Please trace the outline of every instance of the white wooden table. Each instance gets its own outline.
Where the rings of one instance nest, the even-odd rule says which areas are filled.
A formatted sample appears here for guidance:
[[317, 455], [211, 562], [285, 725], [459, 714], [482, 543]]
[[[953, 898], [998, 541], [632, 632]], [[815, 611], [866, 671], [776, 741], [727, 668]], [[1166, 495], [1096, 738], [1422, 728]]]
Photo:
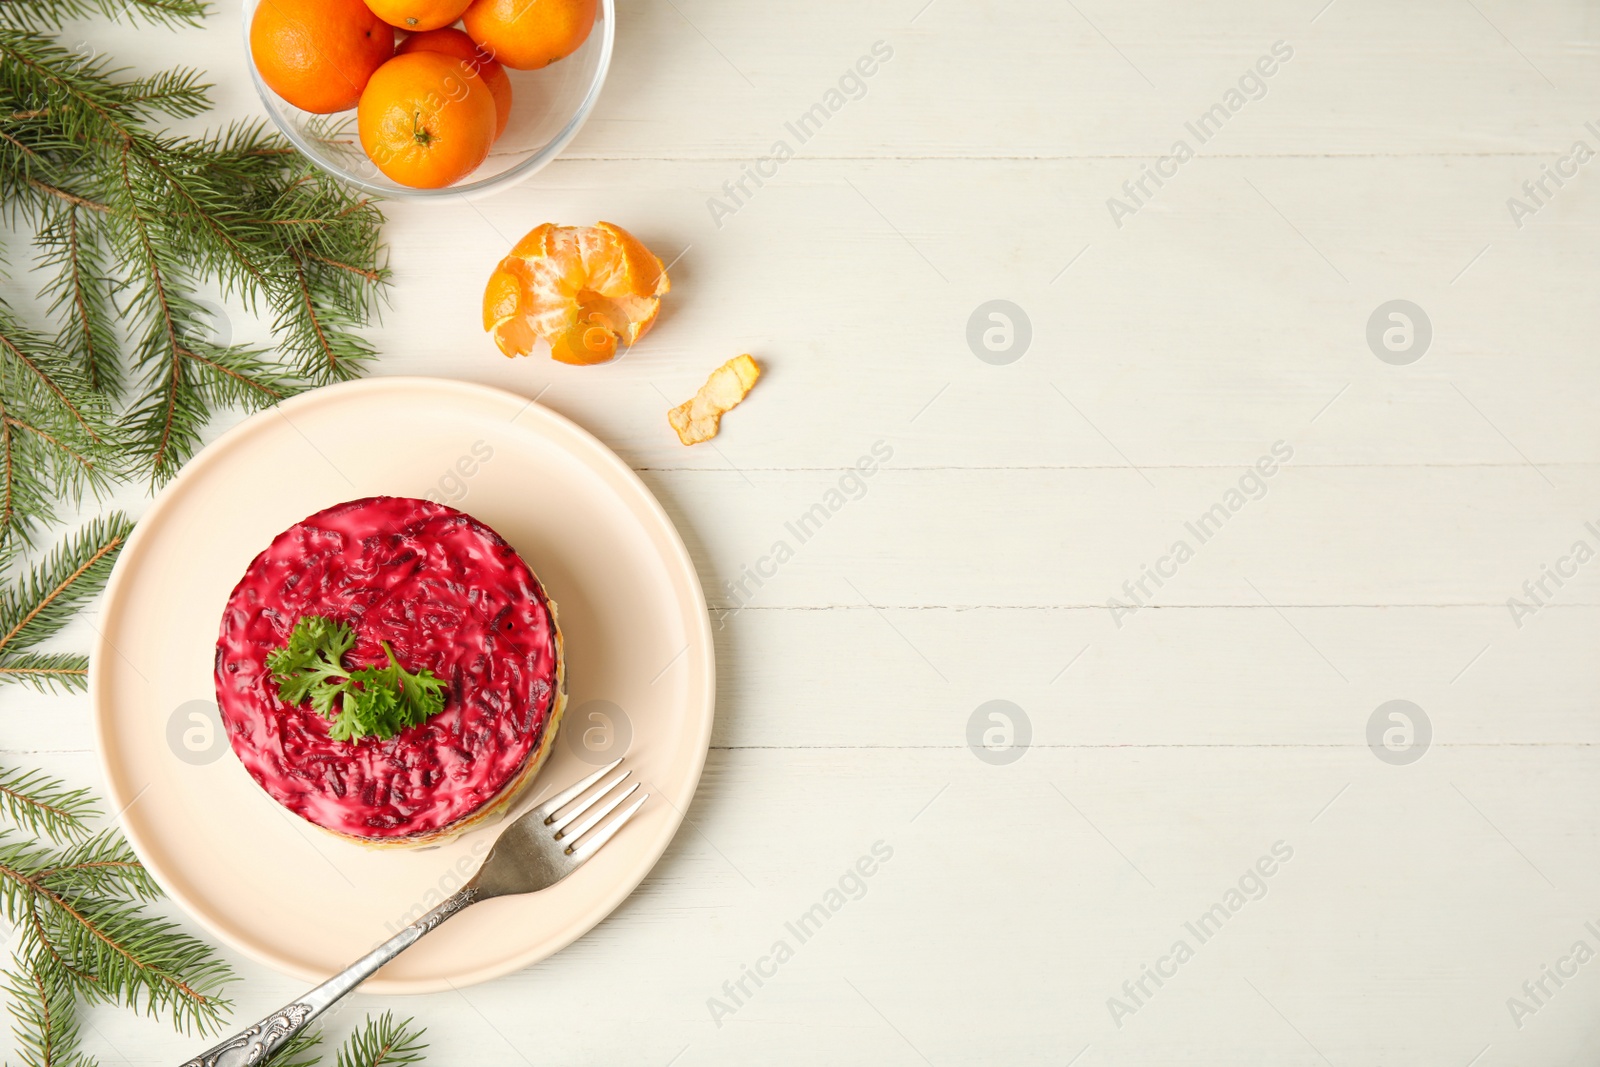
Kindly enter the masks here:
[[[718, 724], [692, 819], [650, 879], [608, 922], [552, 960], [497, 983], [397, 1003], [360, 997], [332, 1025], [389, 1005], [427, 1024], [439, 1064], [1434, 1064], [1454, 1067], [1591, 1062], [1600, 1047], [1600, 963], [1576, 960], [1600, 951], [1599, 561], [1562, 563], [1576, 541], [1600, 550], [1599, 162], [1578, 163], [1574, 141], [1600, 153], [1600, 6], [1590, 0], [1297, 0], [1293, 3], [623, 0], [614, 73], [594, 117], [564, 158], [524, 186], [483, 203], [387, 207], [395, 282], [376, 373], [450, 375], [522, 390], [593, 430], [639, 470], [677, 521], [720, 610]], [[494, 260], [538, 221], [623, 223], [675, 263], [673, 291], [657, 329], [619, 364], [598, 370], [502, 359], [477, 326], [481, 286]], [[141, 70], [187, 60], [209, 68], [223, 116], [256, 113], [231, 8], [198, 33], [85, 31]], [[4, 694], [5, 755], [97, 782], [84, 699]], [[663, 418], [718, 362], [749, 350], [768, 373], [711, 447], [682, 448]], [[195, 1047], [155, 1022], [95, 1009], [88, 1041], [103, 1063], [174, 1064]], [[299, 985], [238, 959], [240, 1020], [282, 1003]], [[853, 896], [829, 895], [873, 847], [893, 852]], [[804, 944], [786, 927], [819, 903], [840, 905]], [[820, 502], [827, 519], [802, 542], [788, 526]], [[875, 448], [888, 456], [869, 480], [850, 473]], [[975, 713], [995, 699], [1021, 709], [1006, 722]], [[1024, 311], [999, 321], [975, 313], [997, 299]], [[803, 143], [788, 126], [821, 102]], [[235, 336], [266, 336], [240, 313]]]

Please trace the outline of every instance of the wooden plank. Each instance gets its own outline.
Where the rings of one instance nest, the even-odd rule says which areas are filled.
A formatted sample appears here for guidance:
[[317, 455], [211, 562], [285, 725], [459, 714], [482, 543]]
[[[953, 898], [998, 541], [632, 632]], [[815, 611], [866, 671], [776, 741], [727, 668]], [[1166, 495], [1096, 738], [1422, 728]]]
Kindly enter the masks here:
[[[1525, 160], [1245, 160], [1198, 160], [1118, 230], [1103, 205], [1130, 174], [1124, 162], [795, 162], [718, 229], [703, 206], [727, 169], [712, 163], [563, 163], [537, 182], [482, 205], [390, 207], [398, 292], [428, 291], [429, 299], [398, 300], [377, 334], [386, 373], [450, 373], [523, 391], [591, 426], [637, 467], [840, 467], [876, 438], [905, 443], [915, 464], [938, 466], [1216, 465], [1249, 462], [1276, 439], [1294, 442], [1304, 463], [1432, 464], [1594, 461], [1595, 444], [1580, 422], [1548, 417], [1556, 395], [1575, 405], [1600, 403], [1600, 372], [1587, 349], [1592, 323], [1585, 283], [1600, 214], [1591, 190], [1575, 184], [1518, 231], [1504, 202], [1535, 169]], [[494, 258], [535, 222], [603, 217], [631, 224], [674, 265], [675, 286], [656, 329], [617, 365], [565, 368], [541, 357], [506, 362], [477, 328], [480, 287]], [[691, 394], [712, 366], [740, 351], [754, 352], [768, 373], [713, 447], [682, 448], [665, 423], [664, 409]], [[1383, 363], [1367, 346], [1368, 319], [1397, 297], [1420, 304], [1433, 329], [1428, 351], [1409, 367]], [[977, 359], [966, 338], [970, 316], [997, 297], [1024, 309], [1033, 341], [1018, 362], [999, 367]]]
[[[1153, 158], [1185, 134], [1184, 124], [1217, 103], [1281, 40], [1295, 53], [1228, 121], [1212, 150], [1250, 156], [1542, 154], [1565, 146], [1592, 109], [1599, 78], [1591, 61], [1597, 30], [1593, 10], [1576, 0], [1530, 6], [1498, 0], [1470, 5], [1434, 0], [1394, 8], [1348, 0], [1277, 5], [1260, 2], [1123, 9], [1105, 0], [1075, 4], [995, 7], [923, 0], [864, 5], [838, 0], [787, 7], [712, 0], [621, 0], [616, 58], [601, 103], [568, 157], [753, 160], [786, 134], [806, 155], [854, 157]], [[129, 36], [112, 25], [77, 25], [68, 34], [145, 67], [197, 63], [210, 71], [224, 115], [258, 115], [244, 62], [237, 6], [222, 6], [202, 30]], [[828, 96], [840, 89], [842, 103], [803, 145], [783, 126]], [[838, 82], [880, 40], [895, 53], [859, 90]]]
[[[1148, 485], [1132, 470], [896, 470], [890, 462], [869, 480], [830, 472], [757, 471], [687, 476], [652, 472], [649, 479], [688, 538], [706, 584], [720, 606], [1076, 606], [1137, 605], [1123, 583], [1143, 581], [1146, 567], [1170, 573], [1161, 586], [1146, 580], [1138, 599], [1164, 605], [1505, 605], [1585, 538], [1593, 551], [1598, 539], [1589, 529], [1595, 467], [1567, 468], [1554, 490], [1530, 467], [1450, 468], [1281, 467], [1258, 500], [1238, 492], [1251, 467], [1229, 470], [1178, 468], [1144, 472]], [[1593, 603], [1596, 574], [1574, 562], [1561, 565], [1577, 573], [1560, 588], [1547, 581], [1547, 602]], [[772, 572], [760, 585], [743, 575]], [[1192, 555], [1182, 563], [1180, 542]]]

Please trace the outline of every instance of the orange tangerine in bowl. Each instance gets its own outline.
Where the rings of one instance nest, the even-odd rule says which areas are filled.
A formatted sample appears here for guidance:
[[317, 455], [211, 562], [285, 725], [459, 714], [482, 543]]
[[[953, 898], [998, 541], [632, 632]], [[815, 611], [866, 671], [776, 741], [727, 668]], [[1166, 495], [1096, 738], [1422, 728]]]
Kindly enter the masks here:
[[256, 7], [250, 21], [249, 44], [252, 60], [264, 84], [294, 107], [316, 114], [327, 114], [355, 107], [371, 76], [394, 52], [394, 29], [376, 16], [361, 0], [271, 0]]
[[393, 26], [410, 31], [426, 31], [448, 26], [456, 22], [472, 0], [365, 0], [368, 7], [383, 20]]
[[358, 136], [363, 150], [383, 174], [399, 184], [415, 188], [438, 188], [450, 185], [469, 174], [484, 161], [494, 138], [497, 118], [494, 98], [481, 77], [464, 70], [460, 61], [440, 53], [421, 51], [393, 58], [374, 73], [361, 95], [357, 113]]
[[506, 66], [520, 70], [539, 69], [571, 54], [584, 44], [594, 26], [599, 0], [474, 0], [461, 17], [465, 30], [484, 50]]
[[497, 118], [495, 138], [499, 138], [508, 123], [513, 99], [511, 82], [502, 65], [482, 51], [465, 32], [454, 28], [439, 28], [409, 35], [397, 46], [396, 55], [403, 55], [421, 51], [435, 52], [458, 59], [466, 70], [483, 78], [495, 101]]

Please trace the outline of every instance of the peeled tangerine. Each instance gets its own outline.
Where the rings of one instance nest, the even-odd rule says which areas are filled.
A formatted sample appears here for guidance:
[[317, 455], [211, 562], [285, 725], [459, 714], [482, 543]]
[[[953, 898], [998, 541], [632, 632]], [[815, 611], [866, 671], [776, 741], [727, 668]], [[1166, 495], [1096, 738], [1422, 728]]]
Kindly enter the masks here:
[[714, 371], [692, 399], [670, 410], [668, 420], [684, 445], [690, 445], [711, 439], [719, 432], [721, 416], [741, 402], [759, 378], [760, 368], [747, 353], [728, 361]]
[[588, 228], [541, 224], [521, 239], [490, 276], [484, 297], [484, 325], [506, 356], [527, 355], [541, 337], [550, 345], [552, 358], [568, 364], [593, 365], [615, 359], [619, 345], [632, 345], [649, 329], [659, 312], [660, 298], [671, 286], [662, 262], [626, 230], [604, 221]]

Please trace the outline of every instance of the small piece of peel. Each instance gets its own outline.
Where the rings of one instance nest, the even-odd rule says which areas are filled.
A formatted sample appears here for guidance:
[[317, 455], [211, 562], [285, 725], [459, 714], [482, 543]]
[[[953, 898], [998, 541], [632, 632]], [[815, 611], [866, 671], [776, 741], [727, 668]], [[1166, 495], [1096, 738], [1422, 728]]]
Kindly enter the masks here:
[[736, 406], [746, 397], [760, 375], [760, 368], [749, 354], [744, 354], [728, 361], [714, 371], [694, 397], [668, 412], [668, 420], [685, 446], [709, 440], [717, 435], [722, 415]]

